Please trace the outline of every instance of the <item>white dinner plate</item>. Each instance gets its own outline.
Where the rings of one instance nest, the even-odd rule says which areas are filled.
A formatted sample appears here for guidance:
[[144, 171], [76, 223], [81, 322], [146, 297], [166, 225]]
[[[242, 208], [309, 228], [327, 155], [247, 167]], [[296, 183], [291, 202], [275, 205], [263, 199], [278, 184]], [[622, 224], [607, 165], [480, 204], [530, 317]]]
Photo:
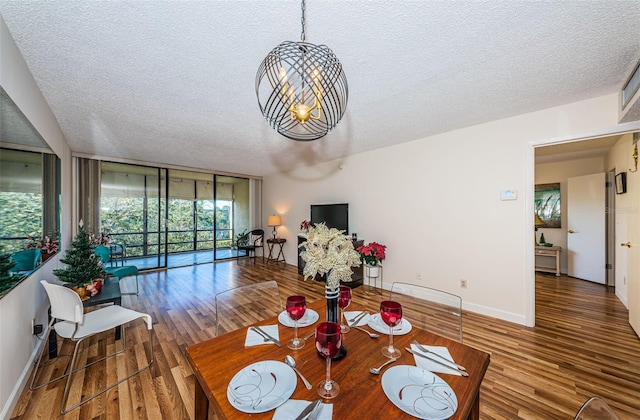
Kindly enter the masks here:
[[[389, 335], [389, 326], [382, 321], [381, 315], [378, 313], [370, 316], [368, 323], [368, 326], [380, 333]], [[393, 328], [393, 335], [404, 335], [408, 333], [412, 330], [412, 326], [410, 322], [404, 318], [402, 318], [400, 324], [394, 327]]]
[[447, 419], [455, 413], [458, 407], [457, 395], [444, 380], [431, 372], [412, 365], [399, 365], [388, 369], [382, 376], [382, 389], [391, 402], [406, 413], [420, 419], [437, 420]]
[[[301, 319], [297, 321], [298, 327], [304, 327], [312, 325], [319, 320], [319, 315], [316, 311], [307, 308], [304, 315]], [[291, 319], [286, 311], [286, 310], [281, 312], [278, 316], [279, 322], [285, 326], [290, 327], [294, 327], [294, 323]]]
[[247, 413], [262, 413], [276, 408], [288, 400], [294, 392], [297, 383], [294, 371], [283, 362], [268, 360], [251, 364], [236, 373], [229, 383], [227, 390], [227, 396], [231, 405], [238, 410]]

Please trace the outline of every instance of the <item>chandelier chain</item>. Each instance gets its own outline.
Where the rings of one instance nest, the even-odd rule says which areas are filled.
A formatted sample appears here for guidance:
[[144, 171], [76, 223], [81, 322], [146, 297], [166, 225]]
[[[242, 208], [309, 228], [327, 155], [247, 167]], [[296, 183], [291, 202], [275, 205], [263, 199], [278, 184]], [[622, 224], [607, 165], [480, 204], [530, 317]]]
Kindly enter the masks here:
[[301, 29], [302, 27], [301, 34], [301, 41], [304, 42], [305, 42], [305, 0], [302, 0], [301, 5]]

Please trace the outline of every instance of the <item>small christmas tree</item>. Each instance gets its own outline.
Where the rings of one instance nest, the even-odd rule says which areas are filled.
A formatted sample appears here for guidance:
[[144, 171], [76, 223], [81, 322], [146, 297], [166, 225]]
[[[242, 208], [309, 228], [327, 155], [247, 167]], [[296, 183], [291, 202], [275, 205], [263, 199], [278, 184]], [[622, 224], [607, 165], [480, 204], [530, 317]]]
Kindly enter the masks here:
[[53, 274], [57, 276], [61, 281], [70, 283], [78, 287], [83, 287], [92, 283], [95, 279], [105, 277], [105, 270], [103, 265], [101, 259], [94, 254], [94, 245], [90, 238], [89, 233], [85, 230], [81, 221], [79, 225], [79, 231], [76, 237], [73, 241], [70, 249], [66, 251], [65, 257], [59, 260], [69, 266], [66, 268], [53, 270]]
[[21, 280], [23, 276], [11, 273], [11, 269], [16, 265], [11, 259], [10, 255], [6, 254], [4, 255], [0, 255], [0, 294], [10, 289]]

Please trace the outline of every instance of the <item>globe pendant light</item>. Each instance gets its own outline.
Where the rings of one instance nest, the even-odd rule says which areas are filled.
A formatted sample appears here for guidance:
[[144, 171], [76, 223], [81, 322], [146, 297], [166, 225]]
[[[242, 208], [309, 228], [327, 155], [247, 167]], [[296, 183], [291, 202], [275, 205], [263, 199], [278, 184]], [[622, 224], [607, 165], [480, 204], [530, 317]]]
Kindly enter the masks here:
[[302, 26], [301, 41], [297, 42], [285, 41], [272, 50], [260, 65], [256, 77], [256, 93], [261, 112], [271, 126], [284, 136], [294, 140], [307, 141], [319, 139], [329, 133], [339, 122], [345, 113], [348, 97], [348, 89], [346, 77], [341, 64], [335, 54], [325, 45], [316, 45], [305, 42], [305, 1], [302, 0]]

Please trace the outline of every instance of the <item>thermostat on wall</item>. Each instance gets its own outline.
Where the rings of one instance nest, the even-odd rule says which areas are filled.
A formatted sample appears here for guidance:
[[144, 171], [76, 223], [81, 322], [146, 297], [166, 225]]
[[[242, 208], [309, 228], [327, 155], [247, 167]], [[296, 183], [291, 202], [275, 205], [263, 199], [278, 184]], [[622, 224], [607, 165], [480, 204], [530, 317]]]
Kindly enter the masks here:
[[517, 190], [502, 190], [500, 194], [500, 199], [503, 201], [513, 200], [517, 200]]

